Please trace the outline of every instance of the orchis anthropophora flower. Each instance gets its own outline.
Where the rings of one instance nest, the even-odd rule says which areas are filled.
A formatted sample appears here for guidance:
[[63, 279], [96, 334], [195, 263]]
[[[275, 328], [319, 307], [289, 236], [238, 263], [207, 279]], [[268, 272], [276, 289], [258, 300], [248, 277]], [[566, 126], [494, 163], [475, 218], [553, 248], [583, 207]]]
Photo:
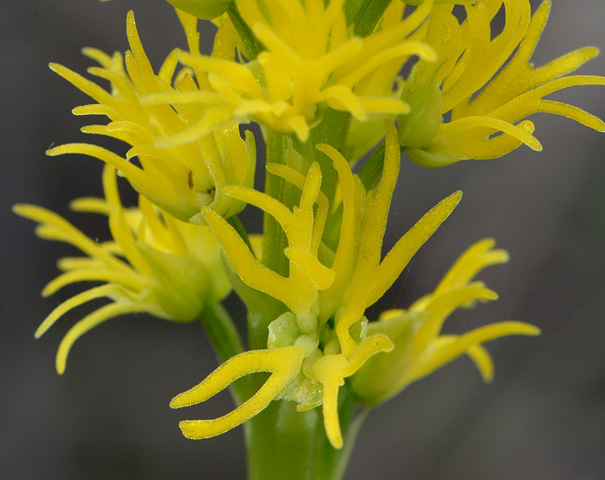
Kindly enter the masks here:
[[73, 309], [94, 299], [106, 297], [112, 301], [79, 320], [66, 334], [59, 347], [56, 359], [56, 369], [61, 375], [64, 371], [68, 354], [75, 341], [90, 329], [111, 318], [128, 313], [145, 312], [161, 318], [178, 322], [189, 322], [199, 318], [206, 304], [220, 302], [231, 290], [223, 266], [218, 243], [207, 226], [199, 226], [182, 222], [166, 213], [162, 213], [141, 194], [138, 208], [124, 208], [120, 200], [114, 168], [106, 166], [103, 175], [105, 198], [82, 198], [74, 201], [71, 206], [74, 210], [107, 215], [113, 241], [98, 244], [57, 214], [43, 208], [32, 205], [16, 205], [14, 211], [41, 224], [35, 230], [40, 237], [69, 243], [81, 250], [87, 257], [67, 257], [59, 261], [59, 268], [64, 271], [44, 288], [42, 295], [47, 296], [70, 284], [84, 281], [104, 283], [80, 293], [62, 303], [51, 312], [38, 328], [35, 334], [37, 338], [47, 331], [58, 319]]
[[[556, 101], [543, 99], [549, 94], [572, 86], [583, 85], [605, 85], [605, 77], [590, 75], [568, 75], [598, 54], [599, 50], [594, 47], [585, 47], [558, 58], [543, 66], [535, 68], [530, 60], [549, 16], [551, 1], [545, 0], [531, 17], [530, 0], [483, 0], [466, 6], [466, 19], [460, 24], [452, 12], [452, 6], [434, 6], [429, 21], [423, 28], [426, 32], [424, 38], [438, 53], [438, 61], [430, 64], [422, 60], [414, 67], [402, 96], [412, 107], [412, 115], [399, 117], [400, 141], [411, 159], [424, 166], [443, 166], [467, 159], [491, 159], [505, 155], [522, 144], [540, 152], [543, 147], [533, 134], [535, 127], [526, 117], [537, 112], [543, 112], [566, 116], [598, 131], [605, 132], [605, 122], [579, 108]], [[504, 5], [506, 22], [502, 31], [492, 39], [490, 22]], [[442, 115], [450, 113], [449, 121], [442, 120]]]
[[[311, 166], [306, 178], [286, 167], [268, 165], [273, 173], [284, 177], [302, 190], [300, 202], [292, 211], [265, 194], [240, 187], [230, 187], [227, 193], [263, 209], [275, 217], [282, 227], [288, 239], [289, 277], [284, 277], [270, 270], [257, 260], [232, 227], [213, 211], [205, 210], [207, 222], [215, 232], [243, 282], [281, 301], [289, 309], [269, 325], [268, 349], [245, 352], [229, 360], [198, 385], [176, 397], [170, 405], [175, 408], [192, 405], [207, 400], [239, 377], [262, 371], [271, 372], [271, 376], [252, 397], [229, 414], [214, 420], [182, 421], [180, 427], [188, 438], [207, 438], [227, 431], [263, 410], [273, 399], [296, 400], [300, 411], [322, 405], [327, 436], [334, 448], [341, 448], [343, 444], [338, 415], [338, 392], [345, 378], [352, 375], [375, 354], [392, 350], [397, 344], [384, 332], [370, 334], [364, 313], [394, 282], [413, 255], [455, 208], [461, 196], [459, 191], [439, 203], [399, 240], [389, 253], [381, 260], [381, 249], [391, 200], [399, 169], [399, 151], [394, 125], [387, 125], [386, 148], [383, 173], [380, 183], [367, 193], [358, 177], [352, 174], [346, 160], [333, 148], [322, 144], [317, 147], [331, 158], [338, 173], [342, 192], [343, 215], [337, 251], [320, 255], [318, 249], [327, 212], [320, 191], [321, 173], [317, 164]], [[511, 324], [508, 329], [499, 330], [500, 335], [525, 332], [530, 327]], [[427, 327], [432, 333], [435, 322], [427, 322]]]
[[[549, 94], [575, 85], [605, 85], [605, 76], [569, 75], [599, 52], [587, 46], [535, 69], [530, 59], [547, 21], [551, 2], [545, 0], [532, 16], [529, 0], [168, 0], [175, 8], [187, 41], [187, 51], [175, 48], [155, 72], [143, 48], [131, 11], [127, 17], [128, 52], [110, 55], [88, 47], [83, 53], [99, 64], [87, 72], [110, 84], [107, 89], [59, 64], [50, 68], [97, 102], [75, 108], [73, 114], [106, 116], [109, 124], [85, 126], [81, 131], [119, 139], [129, 146], [124, 157], [90, 143], [73, 143], [50, 148], [48, 155], [84, 154], [104, 161], [104, 199], [83, 198], [72, 203], [73, 209], [107, 216], [112, 240], [95, 242], [63, 218], [43, 208], [18, 204], [14, 211], [39, 223], [38, 236], [77, 246], [86, 256], [60, 259], [61, 274], [44, 288], [44, 296], [78, 281], [98, 283], [58, 305], [36, 330], [37, 338], [63, 316], [89, 301], [108, 297], [109, 302], [78, 321], [61, 341], [56, 360], [57, 372], [63, 373], [70, 347], [83, 333], [110, 318], [139, 311], [179, 323], [200, 318], [222, 364], [194, 387], [174, 397], [169, 406], [179, 408], [205, 402], [229, 387], [237, 406], [219, 418], [180, 421], [179, 427], [188, 439], [210, 438], [246, 422], [249, 479], [340, 480], [362, 418], [356, 406], [373, 407], [462, 355], [471, 357], [486, 382], [493, 377], [493, 361], [483, 343], [509, 335], [538, 335], [539, 328], [515, 320], [483, 325], [462, 334], [441, 334], [444, 322], [453, 311], [498, 297], [474, 276], [488, 266], [508, 261], [508, 254], [489, 239], [478, 242], [461, 255], [432, 293], [417, 300], [406, 310], [388, 310], [370, 323], [368, 310], [391, 288], [415, 254], [457, 207], [463, 192], [456, 191], [435, 205], [383, 255], [383, 245], [391, 204], [400, 170], [402, 149], [418, 164], [434, 167], [469, 159], [497, 158], [524, 144], [540, 150], [529, 115], [540, 111], [566, 116], [602, 132], [605, 123], [577, 107], [545, 99]], [[247, 309], [248, 351], [227, 311], [220, 303], [233, 288]], [[249, 131], [242, 139], [242, 122], [258, 122], [264, 142], [264, 191], [255, 187], [256, 145]], [[250, 235], [237, 216], [247, 204], [263, 212], [263, 234]], [[201, 54], [198, 20], [212, 20], [216, 33], [211, 55]], [[138, 208], [125, 208], [118, 193], [117, 176], [125, 177], [139, 195]], [[356, 174], [352, 165], [363, 156], [370, 157]], [[493, 35], [492, 28], [503, 17], [503, 31]]]
[[[344, 0], [334, 0], [328, 3], [323, 0], [301, 0], [265, 2], [260, 0], [236, 0], [235, 4], [243, 20], [264, 49], [256, 56], [243, 63], [235, 62], [233, 54], [228, 58], [216, 58], [196, 53], [179, 52], [181, 62], [197, 71], [206, 71], [214, 93], [192, 91], [157, 93], [147, 97], [146, 102], [156, 103], [208, 105], [206, 112], [189, 132], [174, 137], [175, 141], [186, 141], [203, 135], [228, 121], [247, 121], [252, 118], [276, 133], [294, 133], [302, 141], [306, 141], [311, 128], [320, 122], [327, 107], [348, 113], [358, 120], [366, 120], [369, 114], [403, 114], [409, 111], [408, 104], [393, 95], [391, 82], [386, 93], [376, 96], [354, 89], [376, 70], [395, 61], [400, 66], [415, 54], [429, 61], [436, 59], [433, 50], [423, 42], [410, 40], [408, 36], [425, 20], [430, 10], [431, 2], [426, 2], [406, 18], [386, 19], [383, 25], [366, 37], [356, 36], [343, 13]], [[223, 17], [223, 28], [229, 28], [230, 20]], [[396, 14], [402, 9], [388, 9], [388, 15]]]
[[[98, 104], [81, 106], [74, 109], [75, 115], [105, 115], [112, 121], [107, 125], [90, 125], [81, 130], [86, 133], [101, 134], [119, 139], [133, 146], [124, 158], [99, 146], [83, 143], [67, 144], [52, 148], [47, 153], [51, 156], [68, 153], [80, 153], [95, 157], [118, 169], [130, 182], [136, 190], [158, 206], [181, 220], [199, 224], [203, 223], [201, 207], [210, 207], [226, 218], [241, 211], [245, 204], [224, 196], [223, 189], [226, 185], [253, 186], [256, 158], [254, 137], [247, 131], [246, 141], [241, 139], [238, 125], [232, 122], [224, 122], [221, 127], [186, 144], [173, 145], [167, 138], [187, 130], [204, 115], [204, 107], [190, 108], [186, 104], [177, 109], [167, 105], [147, 105], [142, 102], [142, 97], [157, 92], [200, 92], [200, 88], [208, 87], [204, 74], [196, 71], [195, 81], [189, 68], [175, 74], [178, 53], [174, 51], [166, 58], [157, 76], [153, 71], [140, 40], [136, 27], [133, 13], [129, 12], [127, 20], [127, 34], [130, 46], [123, 59], [118, 51], [111, 57], [96, 49], [86, 48], [83, 53], [101, 64], [88, 70], [92, 74], [111, 82], [111, 93], [96, 84], [61, 65], [51, 64], [53, 70], [97, 101]], [[199, 52], [199, 36], [195, 28], [197, 19], [180, 11], [179, 13], [190, 47], [195, 52]], [[132, 163], [137, 157], [141, 167]], [[218, 47], [214, 55], [221, 55]]]
[[408, 310], [399, 309], [386, 311], [381, 314], [378, 322], [368, 324], [368, 335], [385, 334], [396, 344], [391, 353], [373, 356], [353, 377], [351, 385], [357, 400], [367, 406], [373, 406], [383, 402], [399, 392], [411, 383], [429, 374], [460, 356], [466, 354], [473, 360], [486, 383], [492, 380], [494, 367], [490, 355], [481, 343], [504, 336], [513, 335], [537, 335], [541, 331], [536, 327], [523, 322], [507, 321], [483, 326], [461, 335], [439, 335], [446, 318], [457, 308], [473, 308], [476, 303], [497, 299], [498, 295], [479, 281], [473, 281], [474, 276], [485, 267], [509, 261], [507, 251], [493, 249], [494, 241], [489, 238], [475, 244], [465, 251], [447, 273], [432, 293], [425, 296], [414, 302]]

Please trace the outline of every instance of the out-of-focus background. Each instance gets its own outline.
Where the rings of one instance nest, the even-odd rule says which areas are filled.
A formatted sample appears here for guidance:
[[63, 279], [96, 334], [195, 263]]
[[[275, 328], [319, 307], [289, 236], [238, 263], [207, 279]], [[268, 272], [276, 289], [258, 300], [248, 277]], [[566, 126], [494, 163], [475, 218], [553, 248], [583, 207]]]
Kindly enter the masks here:
[[[469, 360], [460, 360], [416, 384], [371, 413], [360, 434], [346, 479], [443, 479], [588, 480], [605, 478], [605, 259], [605, 136], [562, 118], [536, 114], [537, 136], [545, 147], [541, 154], [522, 148], [502, 159], [486, 162], [467, 162], [439, 170], [426, 170], [405, 160], [389, 227], [389, 245], [437, 201], [459, 188], [465, 192], [461, 205], [422, 250], [376, 310], [406, 305], [432, 289], [457, 255], [478, 238], [492, 237], [512, 254], [510, 264], [489, 268], [480, 277], [501, 295], [499, 301], [455, 314], [448, 322], [447, 331], [461, 332], [489, 322], [514, 319], [535, 323], [544, 331], [540, 338], [512, 337], [487, 344], [496, 364], [495, 382], [485, 386]], [[32, 223], [10, 213], [12, 203], [33, 202], [61, 213], [94, 237], [104, 238], [107, 229], [93, 216], [68, 212], [67, 203], [75, 197], [100, 194], [101, 161], [74, 155], [48, 159], [43, 152], [51, 145], [84, 139], [78, 128], [91, 120], [73, 117], [69, 110], [89, 99], [46, 67], [51, 60], [83, 73], [93, 63], [80, 54], [81, 46], [95, 46], [109, 52], [126, 50], [125, 13], [134, 8], [143, 43], [156, 68], [172, 47], [185, 45], [180, 26], [170, 7], [161, 0], [115, 0], [105, 4], [95, 0], [3, 1], [0, 8], [1, 73], [0, 80], [0, 218], [2, 242], [0, 253], [0, 477], [13, 479], [144, 479], [185, 478], [230, 479], [245, 477], [242, 428], [204, 442], [183, 439], [176, 424], [189, 413], [167, 408], [171, 397], [198, 382], [217, 365], [200, 325], [178, 325], [145, 316], [120, 317], [99, 327], [76, 342], [63, 377], [54, 372], [55, 350], [68, 328], [81, 317], [81, 310], [72, 311], [37, 342], [32, 334], [48, 312], [76, 290], [61, 292], [48, 299], [40, 299], [40, 289], [57, 274], [55, 259], [75, 253], [71, 248], [35, 238]], [[533, 59], [538, 66], [585, 44], [605, 47], [603, 0], [555, 1], [550, 21]], [[554, 95], [605, 118], [605, 88], [577, 87]], [[605, 56], [582, 68], [581, 73], [605, 74]], [[195, 411], [209, 418], [228, 409], [218, 403]]]

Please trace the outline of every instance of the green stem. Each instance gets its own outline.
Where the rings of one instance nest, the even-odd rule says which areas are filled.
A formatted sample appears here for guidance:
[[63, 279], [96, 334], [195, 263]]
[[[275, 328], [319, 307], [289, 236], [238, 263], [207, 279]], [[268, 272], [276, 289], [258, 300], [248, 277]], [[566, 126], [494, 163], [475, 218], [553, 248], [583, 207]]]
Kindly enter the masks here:
[[[342, 431], [345, 438], [345, 446], [339, 450], [333, 448], [327, 439], [321, 408], [300, 412], [296, 410], [296, 403], [292, 401], [274, 401], [260, 413], [244, 424], [248, 463], [248, 479], [253, 480], [340, 480], [344, 473], [356, 434], [364, 416], [355, 417], [356, 408], [352, 395], [346, 387], [340, 389], [339, 414]], [[321, 123], [311, 131], [308, 141], [303, 143], [292, 136], [279, 135], [270, 131], [266, 131], [266, 163], [287, 164], [304, 175], [312, 162], [317, 161], [322, 169], [322, 189], [332, 203], [338, 179], [330, 159], [315, 148], [318, 143], [328, 144], [337, 149], [341, 148], [348, 131], [350, 117], [348, 113], [327, 110]], [[249, 308], [248, 320], [250, 348], [266, 348], [268, 324], [286, 309], [280, 302], [268, 303], [266, 299], [247, 291], [240, 286], [242, 297]], [[283, 251], [287, 245], [287, 239], [281, 227], [272, 216], [265, 213], [263, 231], [263, 264], [282, 276], [289, 276], [289, 262]], [[290, 208], [297, 204], [301, 191], [278, 176], [267, 173], [264, 192]], [[252, 391], [257, 391], [266, 379], [263, 375], [251, 376]], [[302, 157], [287, 154], [289, 148], [294, 148]]]
[[237, 215], [234, 215], [226, 219], [228, 223], [232, 226], [244, 241], [252, 254], [255, 255], [255, 253], [253, 249], [248, 235], [241, 221]]
[[[310, 131], [309, 139], [303, 143], [296, 138], [272, 133], [269, 129], [266, 133], [266, 163], [286, 164], [286, 150], [292, 146], [301, 155], [303, 160], [301, 165], [289, 165], [306, 175], [308, 167], [315, 161], [319, 163], [322, 173], [322, 183], [321, 188], [332, 204], [336, 189], [338, 178], [332, 164], [332, 160], [318, 150], [315, 145], [322, 144], [327, 144], [337, 149], [341, 148], [346, 139], [351, 118], [349, 113], [329, 109], [324, 112], [322, 121]], [[263, 262], [267, 267], [284, 276], [288, 275], [288, 260], [284, 253], [287, 243], [286, 237], [282, 229], [272, 216], [265, 214], [264, 218], [263, 243]], [[265, 193], [291, 208], [296, 204], [301, 192], [281, 178], [268, 173], [266, 177], [265, 188]], [[326, 226], [327, 231], [331, 226]]]
[[336, 463], [333, 476], [334, 480], [343, 478], [350, 459], [357, 436], [366, 417], [369, 411], [368, 409], [361, 410], [361, 412], [354, 416], [349, 426], [344, 439], [344, 444]]
[[[294, 145], [296, 149], [305, 159], [307, 168], [314, 162], [318, 163], [321, 169], [322, 175], [322, 182], [321, 189], [332, 205], [338, 181], [338, 178], [331, 159], [316, 148], [317, 144], [327, 144], [340, 151], [346, 140], [351, 120], [351, 115], [346, 112], [329, 109], [323, 113], [323, 119], [317, 126], [312, 129], [308, 140], [304, 143], [294, 139]], [[326, 229], [331, 228], [326, 225]], [[306, 171], [300, 173], [306, 174]]]
[[262, 45], [258, 41], [247, 24], [245, 22], [241, 16], [234, 1], [229, 6], [227, 12], [240, 38], [243, 53], [250, 61], [255, 59], [263, 49]]
[[[289, 271], [288, 260], [283, 251], [287, 246], [287, 240], [285, 234], [277, 221], [270, 214], [264, 213], [263, 236], [263, 264], [283, 276], [287, 276]], [[288, 137], [267, 131], [266, 138], [266, 163], [286, 164], [285, 154], [288, 142]], [[265, 183], [265, 193], [276, 199], [285, 205], [291, 207], [294, 201], [292, 197], [292, 190], [282, 178], [267, 172]]]
[[382, 174], [384, 166], [385, 144], [383, 141], [376, 149], [368, 161], [362, 167], [358, 175], [367, 192], [374, 187], [380, 178]]
[[248, 480], [257, 480], [341, 480], [345, 472], [357, 434], [365, 417], [365, 412], [355, 415], [355, 406], [351, 395], [345, 387], [340, 397], [339, 408], [341, 424], [345, 441], [343, 448], [339, 450], [333, 448], [326, 438], [321, 407], [304, 412], [296, 411], [296, 403], [288, 401], [274, 402], [260, 414], [245, 424], [246, 442], [248, 454]]

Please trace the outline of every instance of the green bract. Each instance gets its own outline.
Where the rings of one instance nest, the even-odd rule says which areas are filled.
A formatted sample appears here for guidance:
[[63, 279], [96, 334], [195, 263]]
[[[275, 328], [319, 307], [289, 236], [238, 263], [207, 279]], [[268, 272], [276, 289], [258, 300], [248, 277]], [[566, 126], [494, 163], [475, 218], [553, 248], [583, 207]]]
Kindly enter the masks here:
[[223, 14], [229, 7], [233, 0], [167, 0], [171, 5], [200, 19], [207, 20], [211, 20]]
[[400, 145], [405, 149], [429, 147], [435, 136], [442, 121], [441, 109], [442, 103], [441, 92], [433, 77], [417, 85], [417, 78], [418, 66], [410, 76], [402, 95], [402, 99], [410, 105], [411, 113], [398, 117], [398, 129]]

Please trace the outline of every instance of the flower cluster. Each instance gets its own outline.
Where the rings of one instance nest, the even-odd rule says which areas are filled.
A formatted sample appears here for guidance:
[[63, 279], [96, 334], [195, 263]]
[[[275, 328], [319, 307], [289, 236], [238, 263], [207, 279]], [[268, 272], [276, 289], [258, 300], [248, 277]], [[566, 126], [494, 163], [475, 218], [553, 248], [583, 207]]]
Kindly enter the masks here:
[[[71, 283], [91, 280], [100, 284], [61, 303], [35, 332], [40, 337], [55, 321], [90, 300], [105, 297], [111, 301], [76, 323], [63, 339], [57, 355], [57, 370], [62, 373], [74, 340], [103, 321], [122, 314], [144, 312], [179, 323], [200, 318], [223, 363], [197, 385], [173, 398], [172, 408], [198, 405], [230, 386], [237, 404], [232, 411], [216, 419], [181, 421], [183, 435], [196, 439], [216, 436], [253, 418], [260, 422], [273, 401], [295, 402], [298, 416], [321, 406], [329, 462], [328, 471], [346, 441], [343, 434], [351, 420], [342, 416], [343, 403], [377, 406], [412, 383], [460, 356], [470, 356], [487, 382], [493, 377], [493, 363], [483, 343], [507, 335], [538, 335], [538, 327], [512, 320], [480, 327], [463, 334], [440, 334], [445, 320], [454, 310], [497, 298], [497, 294], [474, 278], [483, 268], [509, 260], [488, 238], [466, 250], [434, 290], [405, 309], [388, 310], [372, 322], [365, 314], [391, 287], [416, 252], [451, 214], [463, 195], [456, 191], [433, 207], [383, 255], [383, 242], [403, 151], [421, 166], [444, 166], [461, 160], [497, 158], [524, 144], [540, 150], [529, 115], [540, 112], [563, 115], [603, 132], [605, 123], [585, 111], [544, 97], [572, 85], [605, 85], [605, 76], [568, 75], [599, 53], [595, 47], [582, 48], [535, 69], [530, 59], [548, 18], [551, 0], [545, 0], [532, 16], [529, 0], [213, 0], [169, 0], [176, 8], [189, 48], [172, 50], [156, 74], [142, 46], [132, 12], [127, 17], [128, 52], [111, 56], [90, 47], [83, 52], [99, 64], [88, 73], [110, 83], [108, 90], [59, 64], [50, 67], [97, 102], [73, 109], [75, 114], [108, 116], [109, 124], [84, 126], [83, 132], [117, 138], [130, 146], [124, 157], [88, 142], [51, 147], [47, 154], [81, 153], [103, 160], [105, 199], [78, 199], [73, 209], [107, 216], [113, 240], [98, 244], [55, 213], [30, 205], [17, 205], [16, 212], [39, 223], [38, 236], [73, 244], [87, 256], [60, 260], [61, 274], [42, 291], [46, 296]], [[248, 308], [249, 351], [220, 303], [233, 288]], [[256, 147], [252, 134], [239, 134], [242, 122], [258, 122], [267, 146], [265, 190], [255, 189]], [[250, 237], [237, 216], [247, 204], [264, 212], [263, 234]], [[210, 18], [217, 28], [212, 55], [201, 54], [197, 21]], [[138, 208], [124, 208], [117, 192], [118, 173], [139, 193]], [[274, 441], [266, 428], [250, 428], [251, 445]], [[500, 10], [506, 15], [502, 31], [493, 36], [492, 23]], [[270, 374], [262, 384], [237, 380], [261, 372]], [[254, 461], [256, 478], [273, 478], [262, 470], [269, 464]], [[350, 166], [365, 155], [370, 157], [357, 174]]]
[[[299, 205], [292, 210], [263, 193], [240, 187], [229, 187], [228, 194], [261, 208], [276, 218], [288, 237], [289, 277], [283, 277], [261, 264], [238, 235], [220, 216], [208, 209], [204, 212], [208, 223], [214, 231], [243, 282], [281, 301], [289, 310], [269, 324], [267, 349], [245, 352], [227, 361], [198, 385], [174, 398], [171, 404], [174, 408], [192, 405], [207, 400], [241, 376], [262, 371], [273, 373], [257, 393], [231, 413], [214, 420], [183, 421], [180, 428], [188, 438], [208, 438], [230, 429], [264, 409], [271, 400], [281, 398], [297, 401], [299, 411], [322, 405], [327, 436], [335, 448], [342, 448], [343, 442], [338, 417], [338, 391], [346, 379], [367, 364], [371, 384], [375, 375], [392, 375], [395, 360], [390, 357], [400, 357], [399, 335], [395, 336], [379, 322], [378, 329], [372, 329], [364, 315], [365, 310], [376, 302], [394, 282], [413, 255], [449, 215], [461, 199], [459, 191], [442, 201], [417, 222], [395, 245], [382, 260], [381, 253], [388, 212], [399, 171], [399, 149], [395, 128], [390, 124], [387, 129], [384, 168], [379, 184], [367, 192], [358, 177], [352, 173], [346, 160], [334, 149], [326, 145], [316, 146], [331, 158], [339, 175], [343, 212], [340, 239], [336, 251], [323, 254], [324, 265], [318, 252], [319, 240], [322, 236], [326, 211], [319, 198], [321, 173], [317, 164], [312, 165], [306, 177], [285, 167], [268, 166], [274, 174], [281, 175], [302, 189]], [[435, 340], [443, 320], [453, 308], [477, 299], [490, 298], [491, 292], [474, 285], [466, 286], [468, 278], [487, 262], [473, 254], [470, 259], [462, 259], [433, 295], [435, 300], [424, 299], [413, 306], [411, 311], [422, 310], [434, 313], [420, 329], [414, 347], [418, 357], [394, 388], [426, 374], [464, 352], [478, 350], [480, 343], [499, 336], [514, 334], [537, 334], [537, 328], [521, 323], [497, 324], [485, 331], [477, 331], [473, 337], [450, 342], [444, 337]], [[380, 352], [389, 352], [394, 349], [395, 355], [386, 355], [387, 368], [379, 361], [377, 369], [372, 368], [371, 357]], [[441, 345], [447, 342], [451, 348], [435, 349], [435, 343]], [[368, 383], [361, 379], [353, 385]], [[366, 394], [375, 397], [369, 388]]]
[[72, 202], [72, 209], [79, 211], [106, 215], [113, 240], [98, 244], [57, 214], [33, 205], [17, 205], [14, 209], [18, 214], [40, 223], [36, 233], [42, 238], [70, 243], [83, 252], [86, 257], [67, 257], [59, 260], [59, 268], [64, 271], [45, 287], [42, 293], [45, 297], [70, 284], [81, 282], [102, 282], [101, 286], [91, 288], [63, 302], [52, 311], [37, 329], [35, 336], [40, 337], [61, 317], [76, 307], [98, 298], [108, 297], [111, 302], [84, 317], [71, 328], [62, 341], [57, 354], [56, 367], [59, 374], [64, 372], [67, 357], [73, 343], [86, 332], [108, 319], [128, 313], [145, 312], [161, 318], [178, 322], [189, 322], [198, 318], [204, 307], [205, 302], [220, 302], [231, 290], [222, 262], [218, 243], [208, 228], [183, 222], [160, 211], [140, 194], [138, 208], [125, 208], [121, 203], [117, 187], [115, 168], [106, 165], [103, 176], [105, 198], [81, 198]]
[[[307, 141], [311, 128], [319, 123], [326, 108], [347, 112], [363, 122], [373, 113], [404, 114], [410, 110], [405, 102], [393, 95], [392, 82], [400, 67], [414, 54], [431, 62], [436, 58], [433, 51], [426, 43], [407, 39], [427, 16], [431, 2], [427, 2], [406, 19], [401, 19], [401, 7], [388, 9], [379, 27], [365, 38], [355, 35], [343, 13], [344, 0], [334, 0], [328, 3], [321, 0], [264, 2], [260, 0], [236, 0], [235, 4], [244, 23], [249, 27], [263, 50], [246, 63], [236, 63], [233, 58], [216, 58], [196, 53], [179, 52], [178, 56], [181, 62], [195, 70], [206, 71], [214, 93], [192, 91], [157, 93], [148, 97], [145, 101], [157, 104], [168, 103], [172, 105], [193, 104], [205, 104], [209, 106], [204, 116], [191, 128], [190, 136], [200, 136], [233, 119], [246, 122], [251, 118], [274, 131], [282, 133], [295, 133], [300, 140]], [[384, 78], [391, 81], [377, 92], [371, 88], [375, 79], [385, 72], [385, 66], [392, 72]], [[222, 28], [229, 28], [230, 21], [227, 17]], [[190, 137], [180, 136], [180, 142]]]
[[[400, 120], [400, 140], [410, 158], [422, 165], [434, 167], [446, 165], [467, 159], [490, 159], [502, 156], [524, 144], [537, 151], [542, 149], [540, 142], [533, 135], [535, 125], [525, 117], [538, 112], [550, 113], [568, 117], [598, 131], [605, 132], [605, 122], [577, 107], [543, 98], [551, 93], [576, 85], [605, 85], [605, 77], [592, 75], [568, 75], [600, 53], [596, 47], [583, 47], [536, 69], [530, 61], [549, 16], [552, 1], [544, 0], [532, 17], [530, 0], [484, 0], [465, 6], [466, 19], [460, 24], [450, 5], [435, 6], [427, 23], [423, 27], [425, 40], [437, 51], [438, 61], [430, 63], [420, 60], [411, 74], [402, 97], [417, 107], [416, 113]], [[505, 12], [505, 24], [501, 32], [492, 37], [491, 22], [502, 8]], [[422, 122], [425, 126], [417, 129], [417, 122]], [[442, 114], [450, 117], [448, 121], [443, 121]]]
[[[107, 125], [90, 125], [81, 130], [86, 133], [106, 135], [127, 142], [131, 147], [124, 158], [104, 148], [90, 144], [67, 144], [52, 148], [47, 153], [52, 156], [68, 153], [78, 153], [95, 157], [116, 168], [127, 178], [136, 190], [162, 209], [184, 221], [202, 224], [201, 208], [207, 206], [228, 217], [241, 211], [245, 205], [227, 198], [223, 193], [223, 187], [231, 184], [253, 186], [256, 158], [254, 139], [251, 134], [246, 134], [246, 141], [241, 139], [238, 126], [233, 120], [221, 123], [221, 128], [184, 144], [176, 145], [168, 139], [185, 132], [203, 116], [205, 108], [173, 107], [169, 105], [146, 105], [143, 100], [147, 96], [159, 92], [193, 92], [208, 94], [204, 89], [208, 82], [204, 74], [185, 69], [175, 74], [177, 63], [177, 50], [173, 51], [163, 63], [156, 76], [142, 46], [135, 24], [134, 15], [130, 12], [127, 19], [127, 34], [131, 49], [123, 56], [117, 52], [111, 57], [97, 49], [85, 48], [83, 53], [98, 62], [100, 66], [89, 68], [90, 73], [111, 83], [110, 93], [93, 82], [58, 64], [50, 64], [52, 69], [98, 102], [97, 104], [81, 106], [74, 109], [75, 115], [105, 115], [112, 121]], [[199, 51], [195, 19], [182, 12], [180, 17], [193, 52]], [[220, 56], [222, 51], [216, 48], [215, 57]], [[141, 167], [132, 163], [137, 158]]]

